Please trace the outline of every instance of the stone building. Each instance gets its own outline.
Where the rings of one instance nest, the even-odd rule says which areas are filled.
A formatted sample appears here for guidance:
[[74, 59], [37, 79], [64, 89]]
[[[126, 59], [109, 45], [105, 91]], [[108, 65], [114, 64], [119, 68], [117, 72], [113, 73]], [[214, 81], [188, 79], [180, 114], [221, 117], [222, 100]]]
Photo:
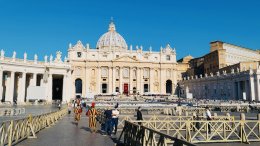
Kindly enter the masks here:
[[88, 43], [85, 47], [79, 40], [75, 46], [70, 45], [68, 51], [68, 60], [72, 67], [73, 71], [73, 82], [76, 86], [74, 93], [85, 96], [89, 93], [100, 94], [112, 94], [116, 92], [123, 94], [144, 94], [145, 92], [163, 94], [174, 94], [177, 83], [177, 78], [181, 79], [181, 71], [177, 70], [176, 54], [175, 49], [172, 49], [169, 44], [164, 48], [161, 47], [159, 52], [153, 51], [151, 47], [145, 51], [142, 46], [136, 46], [134, 50], [132, 45], [128, 46], [125, 40], [116, 30], [115, 24], [112, 21], [109, 25], [108, 31], [100, 37], [95, 48], [91, 48]]
[[192, 94], [193, 98], [204, 99], [210, 99], [241, 100], [256, 101], [260, 101], [260, 67], [258, 67], [258, 68], [254, 70], [252, 69], [244, 71], [240, 71], [239, 69], [231, 69], [231, 73], [228, 73], [224, 71], [222, 73], [218, 72], [215, 76], [213, 73], [204, 75], [192, 77], [185, 77], [184, 80], [183, 80], [179, 82], [181, 89], [181, 96], [186, 97], [188, 93], [189, 94]]

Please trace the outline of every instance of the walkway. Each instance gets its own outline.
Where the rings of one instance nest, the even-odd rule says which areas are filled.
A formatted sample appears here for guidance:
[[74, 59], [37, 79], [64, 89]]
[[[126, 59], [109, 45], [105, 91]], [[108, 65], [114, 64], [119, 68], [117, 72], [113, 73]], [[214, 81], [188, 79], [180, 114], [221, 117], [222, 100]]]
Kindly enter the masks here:
[[77, 128], [73, 121], [73, 114], [65, 116], [61, 121], [60, 121], [55, 125], [50, 128], [46, 129], [44, 129], [38, 133], [35, 135], [37, 135], [37, 139], [27, 139], [16, 145], [19, 146], [115, 146], [115, 144], [111, 138], [107, 136], [103, 136], [99, 133], [92, 133], [89, 131], [88, 124], [88, 119], [84, 114]]

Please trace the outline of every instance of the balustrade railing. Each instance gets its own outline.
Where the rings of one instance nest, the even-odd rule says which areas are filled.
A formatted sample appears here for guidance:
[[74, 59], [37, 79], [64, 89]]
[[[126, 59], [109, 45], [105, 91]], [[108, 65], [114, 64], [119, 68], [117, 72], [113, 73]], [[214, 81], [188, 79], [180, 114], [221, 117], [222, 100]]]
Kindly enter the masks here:
[[27, 118], [20, 119], [16, 120], [6, 121], [1, 124], [0, 131], [0, 146], [4, 146], [6, 145], [10, 146], [15, 144], [27, 138], [36, 138], [36, 133], [41, 130], [47, 127], [49, 127], [53, 125], [60, 119], [65, 115], [67, 114], [67, 110], [66, 108], [61, 110], [53, 112], [35, 116], [30, 116]]

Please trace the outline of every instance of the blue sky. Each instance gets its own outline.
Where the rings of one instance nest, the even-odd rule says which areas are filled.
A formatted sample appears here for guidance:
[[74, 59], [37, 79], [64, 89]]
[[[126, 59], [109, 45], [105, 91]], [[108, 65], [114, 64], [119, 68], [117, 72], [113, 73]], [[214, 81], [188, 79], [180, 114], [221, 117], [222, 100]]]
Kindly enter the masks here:
[[28, 53], [28, 58], [32, 58], [36, 52], [42, 61], [45, 55], [55, 54], [56, 50], [59, 50], [66, 54], [69, 43], [75, 44], [80, 39], [84, 44], [89, 43], [91, 47], [95, 47], [100, 36], [107, 31], [110, 18], [113, 17], [118, 31], [125, 39], [128, 45], [141, 45], [145, 48], [153, 47], [153, 50], [159, 50], [160, 46], [164, 46], [168, 43], [177, 50], [177, 57], [178, 59], [186, 55], [191, 55], [197, 57], [209, 52], [209, 44], [211, 41], [218, 40], [254, 49], [260, 49], [260, 1], [254, 0], [220, 0], [216, 1], [206, 0], [157, 0], [142, 0], [99, 0], [97, 1], [80, 0], [0, 0], [0, 49], [4, 49], [7, 56], [11, 56], [14, 49], [17, 53], [17, 56], [22, 58], [25, 51]]

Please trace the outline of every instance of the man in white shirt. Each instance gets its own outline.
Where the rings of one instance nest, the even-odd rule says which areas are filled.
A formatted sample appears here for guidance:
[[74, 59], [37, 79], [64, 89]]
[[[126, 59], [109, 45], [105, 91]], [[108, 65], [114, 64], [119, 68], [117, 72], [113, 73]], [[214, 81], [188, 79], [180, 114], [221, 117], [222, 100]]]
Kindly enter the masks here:
[[[211, 112], [209, 111], [209, 107], [206, 107], [206, 116], [208, 121], [212, 120]], [[211, 134], [211, 129], [210, 122], [208, 122], [208, 133]]]
[[115, 134], [116, 136], [117, 131], [118, 121], [119, 113], [118, 106], [116, 106], [115, 109], [112, 110], [112, 129], [116, 128], [115, 129], [114, 135]]

